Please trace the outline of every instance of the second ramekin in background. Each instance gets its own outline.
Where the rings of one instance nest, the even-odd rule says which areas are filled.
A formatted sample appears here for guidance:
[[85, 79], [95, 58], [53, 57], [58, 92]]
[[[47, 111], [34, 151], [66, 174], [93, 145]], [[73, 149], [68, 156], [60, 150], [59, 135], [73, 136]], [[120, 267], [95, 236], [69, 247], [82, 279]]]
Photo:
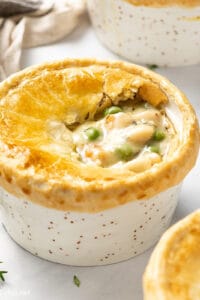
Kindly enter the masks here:
[[200, 62], [200, 0], [186, 1], [181, 0], [167, 1], [157, 0], [151, 1], [139, 0], [87, 0], [88, 8], [91, 19], [98, 37], [109, 49], [131, 61], [144, 64], [156, 64], [160, 66], [175, 66], [195, 64]]

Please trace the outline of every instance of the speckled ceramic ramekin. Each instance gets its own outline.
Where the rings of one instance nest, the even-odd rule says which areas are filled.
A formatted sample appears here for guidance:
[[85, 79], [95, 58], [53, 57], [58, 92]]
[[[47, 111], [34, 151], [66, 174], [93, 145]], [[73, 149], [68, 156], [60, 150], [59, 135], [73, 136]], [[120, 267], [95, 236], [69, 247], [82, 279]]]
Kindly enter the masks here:
[[3, 222], [8, 233], [16, 242], [33, 254], [51, 261], [58, 262], [64, 264], [82, 266], [100, 265], [109, 264], [125, 260], [143, 252], [154, 244], [168, 227], [177, 203], [179, 190], [179, 186], [176, 186], [155, 196], [150, 199], [130, 202], [124, 205], [94, 214], [65, 211], [61, 211], [44, 207], [27, 200], [19, 199], [0, 188], [0, 202], [2, 209]]
[[200, 63], [200, 4], [195, 6], [169, 5], [159, 7], [153, 6], [144, 6], [141, 0], [141, 5], [134, 5], [131, 0], [87, 0], [88, 8], [91, 19], [98, 37], [107, 47], [116, 53], [134, 62], [145, 64], [156, 64], [160, 66], [175, 66], [195, 64]]
[[[183, 94], [165, 78], [145, 68], [123, 62], [100, 61], [88, 59], [68, 59], [58, 62], [48, 63], [30, 68], [12, 76], [0, 84], [1, 116], [1, 126], [5, 131], [7, 135], [0, 134], [0, 209], [6, 230], [17, 243], [32, 253], [48, 260], [70, 265], [84, 266], [101, 265], [123, 261], [143, 252], [156, 242], [169, 225], [176, 206], [181, 182], [194, 165], [197, 157], [199, 146], [199, 131], [196, 116], [191, 106]], [[21, 99], [22, 108], [30, 95], [30, 85], [34, 96], [33, 106], [35, 102], [35, 96], [45, 95], [45, 99], [53, 95], [65, 97], [69, 82], [70, 75], [76, 74], [75, 78], [89, 78], [89, 81], [76, 81], [75, 88], [84, 87], [87, 93], [87, 83], [91, 84], [90, 78], [98, 75], [95, 85], [99, 82], [101, 76], [93, 71], [102, 72], [102, 79], [108, 71], [111, 75], [120, 73], [124, 81], [124, 73], [134, 77], [134, 84], [141, 78], [157, 100], [165, 95], [168, 101], [164, 105], [165, 112], [173, 124], [178, 138], [179, 144], [173, 153], [163, 158], [163, 161], [142, 172], [136, 173], [92, 167], [68, 160], [66, 156], [62, 159], [59, 151], [56, 162], [60, 159], [59, 168], [55, 168], [55, 160], [47, 159], [51, 155], [42, 156], [38, 144], [33, 139], [34, 147], [27, 157], [27, 147], [13, 146], [14, 140], [9, 140], [10, 132], [17, 133], [23, 146], [24, 140], [20, 135], [24, 127], [19, 127], [19, 133], [15, 128], [17, 122], [21, 122], [21, 118], [10, 120], [10, 105], [6, 111], [6, 103], [13, 104], [13, 112], [17, 101]], [[46, 132], [46, 120], [50, 119], [51, 115], [45, 115], [43, 123]], [[80, 97], [75, 92], [74, 101], [75, 105], [80, 101]], [[26, 127], [30, 130], [32, 117], [28, 119]], [[26, 88], [29, 92], [24, 98], [20, 98]], [[29, 130], [24, 137], [32, 138]], [[42, 102], [42, 108], [46, 109], [47, 104]], [[61, 71], [67, 77], [60, 77]], [[116, 82], [119, 83], [119, 77], [115, 77]], [[37, 114], [39, 109], [37, 105], [35, 111]], [[49, 90], [43, 89], [48, 84]], [[51, 144], [48, 139], [47, 148]], [[79, 69], [74, 73], [74, 67]], [[58, 91], [64, 91], [60, 96]], [[137, 74], [136, 81], [133, 74]], [[103, 79], [102, 86], [106, 85]], [[95, 97], [97, 92], [94, 90]], [[4, 103], [5, 109], [2, 109]], [[8, 128], [12, 130], [7, 132]], [[64, 165], [67, 160], [68, 164]]]

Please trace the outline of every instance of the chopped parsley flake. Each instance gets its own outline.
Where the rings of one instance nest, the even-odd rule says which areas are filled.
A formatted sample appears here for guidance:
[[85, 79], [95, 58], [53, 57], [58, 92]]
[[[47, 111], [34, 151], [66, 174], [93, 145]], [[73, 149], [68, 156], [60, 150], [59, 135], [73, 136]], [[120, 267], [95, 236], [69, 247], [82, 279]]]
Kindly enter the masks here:
[[80, 282], [79, 278], [75, 275], [74, 274], [73, 280], [74, 284], [78, 287], [80, 287], [81, 282]]
[[151, 70], [154, 70], [158, 68], [158, 65], [154, 64], [150, 64], [146, 66]]
[[[1, 281], [5, 281], [4, 274], [9, 273], [6, 271], [0, 271], [0, 279]], [[1, 261], [0, 263], [2, 263]]]

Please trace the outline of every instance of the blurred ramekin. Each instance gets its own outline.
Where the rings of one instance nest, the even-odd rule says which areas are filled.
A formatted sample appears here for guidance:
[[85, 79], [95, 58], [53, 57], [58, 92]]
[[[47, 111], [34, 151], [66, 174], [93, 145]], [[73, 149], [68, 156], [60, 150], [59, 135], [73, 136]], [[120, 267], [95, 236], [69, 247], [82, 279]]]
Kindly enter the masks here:
[[181, 220], [165, 232], [153, 252], [146, 268], [143, 280], [144, 294], [144, 300], [169, 300], [173, 299], [180, 300], [200, 300], [200, 278], [199, 274], [200, 262], [200, 210], [197, 210]]
[[[159, 75], [139, 66], [121, 62], [99, 61], [88, 59], [81, 60], [75, 59], [68, 59], [60, 62], [46, 63], [39, 66], [32, 67], [12, 76], [0, 84], [1, 114], [0, 124], [2, 128], [0, 142], [0, 204], [4, 225], [11, 237], [20, 245], [32, 253], [48, 260], [70, 265], [87, 266], [109, 264], [128, 259], [144, 251], [154, 244], [169, 225], [177, 203], [180, 185], [184, 178], [194, 165], [196, 160], [199, 146], [199, 132], [196, 116], [191, 106], [184, 95], [166, 79]], [[175, 129], [179, 143], [175, 150], [162, 161], [139, 173], [124, 170], [86, 166], [79, 162], [74, 162], [70, 157], [60, 154], [57, 140], [48, 139], [45, 145], [46, 120], [61, 116], [60, 106], [64, 112], [64, 116], [74, 111], [74, 107], [78, 107], [76, 111], [86, 113], [95, 106], [87, 101], [96, 101], [96, 95], [105, 97], [104, 89], [106, 85], [113, 95], [117, 90], [121, 96], [121, 85], [126, 83], [125, 75], [129, 86], [139, 85], [148, 99], [153, 90], [154, 97], [163, 97], [168, 99], [164, 106], [166, 113], [172, 122]], [[106, 76], [110, 78], [110, 84], [105, 84]], [[19, 112], [24, 113], [24, 118], [19, 118]], [[50, 107], [48, 101], [55, 105]], [[101, 89], [97, 94], [97, 87]], [[82, 100], [84, 105], [80, 106]], [[37, 118], [33, 117], [34, 112]]]
[[97, 35], [103, 44], [105, 44], [109, 49], [118, 54], [135, 63], [150, 64], [155, 64], [161, 66], [177, 66], [195, 64], [200, 63], [200, 1], [196, 0], [192, 1], [182, 1], [184, 0], [169, 1], [155, 0], [157, 1], [119, 0], [87, 0], [88, 8], [91, 19]]

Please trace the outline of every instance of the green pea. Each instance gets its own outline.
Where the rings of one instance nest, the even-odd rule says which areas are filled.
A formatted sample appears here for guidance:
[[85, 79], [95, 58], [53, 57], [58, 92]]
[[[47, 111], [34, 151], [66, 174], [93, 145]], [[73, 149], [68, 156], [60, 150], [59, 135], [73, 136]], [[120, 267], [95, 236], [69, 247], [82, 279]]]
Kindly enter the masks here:
[[120, 146], [115, 149], [115, 152], [118, 158], [123, 161], [128, 161], [132, 159], [136, 153], [135, 152], [132, 147], [128, 144], [124, 144]]
[[85, 130], [85, 134], [86, 134], [89, 141], [93, 141], [97, 139], [100, 135], [100, 131], [94, 127], [90, 127]]
[[161, 140], [165, 139], [165, 137], [166, 137], [164, 132], [159, 130], [157, 130], [154, 132], [153, 139], [156, 141], [163, 141]]
[[120, 107], [116, 106], [112, 106], [110, 107], [106, 109], [105, 108], [104, 115], [105, 116], [111, 114], [115, 114], [123, 111], [122, 110]]
[[158, 145], [151, 145], [149, 148], [151, 152], [157, 153], [160, 154], [160, 149]]

